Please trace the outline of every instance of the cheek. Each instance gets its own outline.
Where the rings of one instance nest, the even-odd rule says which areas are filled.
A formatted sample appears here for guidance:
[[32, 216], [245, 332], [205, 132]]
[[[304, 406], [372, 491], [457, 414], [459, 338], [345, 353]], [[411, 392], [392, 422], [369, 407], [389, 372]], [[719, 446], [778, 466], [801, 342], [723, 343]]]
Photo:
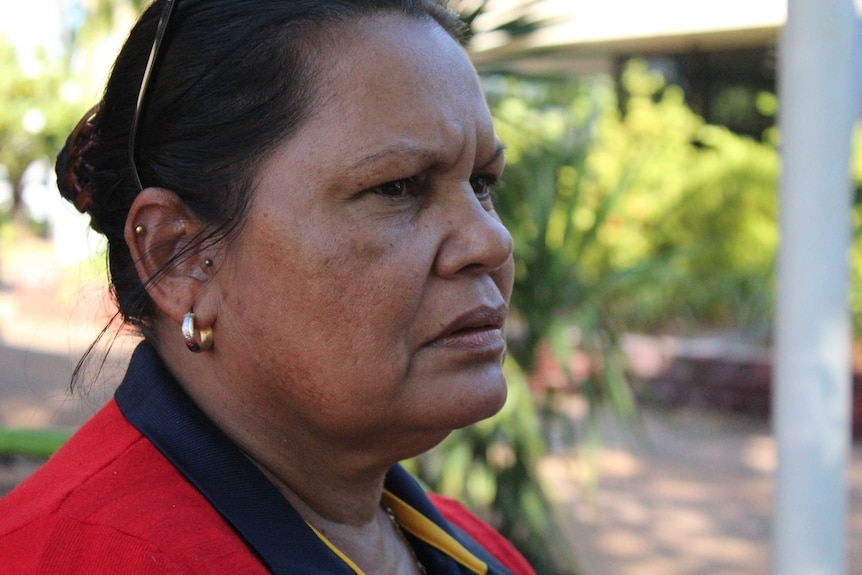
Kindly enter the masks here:
[[321, 305], [328, 309], [320, 311], [327, 316], [334, 316], [333, 325], [339, 329], [338, 337], [353, 341], [352, 345], [375, 355], [391, 354], [408, 344], [410, 333], [422, 300], [427, 276], [427, 271], [418, 257], [407, 257], [396, 250], [372, 251], [366, 245], [363, 249], [351, 249], [344, 252], [344, 257], [333, 262], [308, 287], [329, 286], [325, 293], [320, 293]]
[[275, 266], [257, 273], [257, 279], [266, 285], [259, 293], [271, 312], [260, 319], [272, 336], [275, 331], [296, 357], [326, 364], [324, 370], [354, 369], [357, 373], [389, 361], [394, 368], [405, 360], [403, 356], [410, 340], [411, 329], [421, 303], [430, 265], [419, 249], [398, 249], [401, 245], [381, 235], [355, 233], [345, 238], [343, 229], [320, 235], [304, 234], [291, 243], [290, 249], [280, 248]]
[[422, 232], [415, 223], [397, 219], [336, 217], [311, 209], [304, 218], [285, 217], [277, 223], [257, 221], [258, 226], [249, 230], [236, 257], [235, 294], [231, 296], [233, 314], [241, 323], [244, 352], [257, 341], [259, 364], [270, 361], [267, 379], [277, 378], [279, 373], [306, 373], [308, 386], [318, 386], [317, 392], [343, 397], [362, 388], [364, 397], [392, 394], [409, 370], [413, 348], [423, 335], [420, 316], [427, 307], [427, 288], [435, 254], [434, 238]]

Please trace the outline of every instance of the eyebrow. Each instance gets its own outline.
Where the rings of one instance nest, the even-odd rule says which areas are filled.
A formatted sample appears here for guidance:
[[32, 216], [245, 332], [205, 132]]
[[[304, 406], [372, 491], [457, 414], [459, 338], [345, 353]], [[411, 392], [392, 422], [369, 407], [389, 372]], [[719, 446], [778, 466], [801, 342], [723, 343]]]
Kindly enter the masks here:
[[437, 154], [431, 152], [408, 144], [398, 144], [372, 153], [362, 158], [350, 165], [350, 170], [360, 170], [370, 164], [374, 164], [386, 158], [394, 156], [408, 156], [417, 157], [433, 161], [438, 158]]
[[502, 142], [498, 142], [494, 152], [490, 159], [479, 167], [481, 169], [485, 169], [499, 161], [504, 155], [506, 147]]
[[[398, 144], [372, 153], [362, 158], [350, 165], [349, 170], [360, 170], [370, 164], [376, 163], [386, 158], [394, 156], [409, 156], [421, 158], [429, 163], [440, 163], [440, 157], [437, 153], [408, 144]], [[482, 164], [478, 169], [484, 169], [498, 161], [504, 155], [505, 145], [498, 142], [492, 155], [489, 160]]]

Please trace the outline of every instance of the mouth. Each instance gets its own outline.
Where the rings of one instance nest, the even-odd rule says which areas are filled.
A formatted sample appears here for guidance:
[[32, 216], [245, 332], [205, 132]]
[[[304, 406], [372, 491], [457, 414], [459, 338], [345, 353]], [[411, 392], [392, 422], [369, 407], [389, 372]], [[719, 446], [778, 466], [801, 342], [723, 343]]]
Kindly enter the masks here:
[[508, 310], [507, 306], [504, 304], [496, 307], [486, 306], [479, 306], [461, 314], [444, 326], [436, 336], [432, 338], [428, 345], [434, 347], [460, 348], [478, 350], [505, 349], [505, 342], [502, 330]]

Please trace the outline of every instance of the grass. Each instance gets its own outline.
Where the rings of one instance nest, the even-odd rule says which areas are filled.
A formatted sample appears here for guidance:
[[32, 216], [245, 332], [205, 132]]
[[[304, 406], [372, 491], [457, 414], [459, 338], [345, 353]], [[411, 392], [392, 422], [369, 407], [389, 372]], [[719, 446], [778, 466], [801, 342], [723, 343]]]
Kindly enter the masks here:
[[0, 456], [24, 456], [38, 458], [46, 458], [53, 454], [62, 444], [66, 442], [74, 431], [70, 429], [0, 429]]

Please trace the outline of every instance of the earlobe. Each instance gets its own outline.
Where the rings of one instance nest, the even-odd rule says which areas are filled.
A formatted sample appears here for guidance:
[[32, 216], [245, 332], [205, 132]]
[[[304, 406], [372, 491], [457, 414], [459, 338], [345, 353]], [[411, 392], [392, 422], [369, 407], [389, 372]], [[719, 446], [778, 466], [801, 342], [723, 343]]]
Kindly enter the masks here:
[[182, 321], [183, 315], [193, 307], [202, 286], [210, 277], [194, 242], [202, 230], [201, 222], [173, 192], [160, 188], [145, 188], [134, 200], [127, 217], [124, 236], [139, 277], [145, 286], [150, 297], [159, 309], [178, 323]]

